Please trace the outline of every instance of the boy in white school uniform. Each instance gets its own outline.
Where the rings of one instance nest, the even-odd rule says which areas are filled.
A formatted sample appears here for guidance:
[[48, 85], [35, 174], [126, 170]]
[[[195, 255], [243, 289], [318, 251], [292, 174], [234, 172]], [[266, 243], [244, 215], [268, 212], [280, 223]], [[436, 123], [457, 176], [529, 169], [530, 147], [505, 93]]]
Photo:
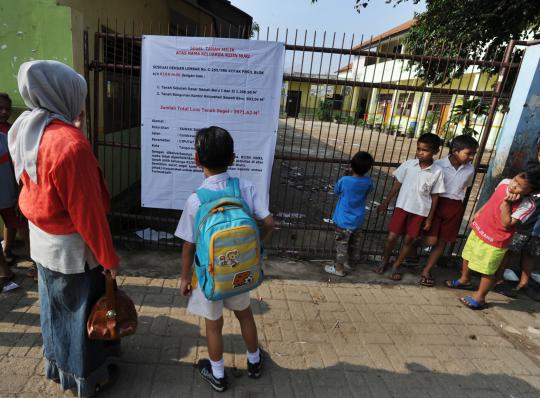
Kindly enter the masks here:
[[392, 265], [391, 279], [399, 282], [402, 278], [401, 266], [405, 257], [412, 247], [414, 242], [420, 235], [423, 230], [427, 231], [431, 228], [438, 200], [438, 195], [445, 192], [442, 170], [434, 164], [433, 157], [439, 152], [440, 138], [436, 135], [429, 132], [420, 136], [417, 142], [416, 158], [404, 162], [393, 173], [395, 178], [394, 183], [387, 197], [379, 206], [378, 211], [382, 212], [387, 210], [389, 202], [399, 193], [394, 211], [388, 227], [389, 233], [384, 248], [383, 258], [381, 262], [373, 271], [379, 274], [384, 274], [390, 265], [389, 260], [395, 245], [400, 236], [404, 236], [402, 246], [396, 259]]
[[[232, 310], [239, 321], [241, 332], [247, 348], [247, 363], [248, 377], [259, 378], [262, 372], [263, 358], [259, 348], [257, 330], [250, 304], [250, 293], [246, 292], [218, 301], [209, 301], [197, 284], [192, 290], [190, 275], [196, 248], [194, 228], [195, 219], [201, 203], [195, 192], [187, 200], [180, 220], [175, 235], [184, 240], [182, 253], [181, 294], [189, 297], [187, 311], [205, 318], [206, 334], [208, 346], [209, 359], [201, 359], [198, 363], [199, 372], [203, 378], [215, 391], [222, 392], [226, 390], [228, 385], [224, 369], [222, 332], [223, 326], [223, 307]], [[216, 191], [224, 190], [227, 186], [229, 177], [226, 169], [234, 163], [234, 142], [228, 131], [219, 127], [212, 126], [198, 131], [195, 140], [195, 163], [203, 169], [205, 179], [200, 188]], [[273, 218], [264, 202], [252, 183], [239, 179], [239, 187], [242, 198], [250, 209], [254, 218], [261, 221], [262, 225], [260, 236], [261, 243], [269, 236], [273, 229]]]
[[466, 189], [473, 184], [474, 170], [472, 163], [479, 146], [478, 141], [469, 135], [461, 135], [454, 138], [452, 142], [449, 155], [433, 163], [442, 169], [443, 173], [445, 192], [440, 194], [434, 218], [430, 230], [425, 233], [426, 237], [424, 245], [433, 247], [421, 275], [419, 283], [425, 286], [432, 287], [435, 283], [431, 273], [432, 268], [436, 265], [443, 253], [447, 244], [455, 241], [460, 229], [465, 207], [463, 202]]

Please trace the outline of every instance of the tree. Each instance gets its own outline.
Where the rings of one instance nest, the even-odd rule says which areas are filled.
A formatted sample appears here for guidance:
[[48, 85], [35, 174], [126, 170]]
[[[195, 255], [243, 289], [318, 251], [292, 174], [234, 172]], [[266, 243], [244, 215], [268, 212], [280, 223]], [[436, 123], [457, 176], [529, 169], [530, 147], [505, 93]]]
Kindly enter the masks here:
[[[502, 60], [507, 43], [511, 40], [540, 38], [540, 0], [426, 0], [426, 11], [416, 16], [416, 22], [410, 29], [404, 41], [409, 53], [485, 60]], [[463, 64], [443, 62], [439, 64], [425, 62], [419, 65], [418, 76], [433, 84], [444, 83], [463, 74], [467, 67]], [[370, 0], [355, 0], [354, 6], [359, 13], [368, 5]], [[395, 6], [406, 1], [412, 1], [416, 4], [421, 0], [385, 0]], [[486, 66], [482, 70], [492, 73], [498, 72], [496, 67]], [[517, 51], [516, 60], [522, 55]]]
[[480, 116], [487, 115], [488, 108], [480, 99], [476, 98], [477, 99], [464, 99], [462, 103], [454, 107], [452, 110], [451, 122], [456, 124], [462, 121], [464, 122], [464, 126], [462, 132], [462, 134], [470, 135], [474, 136], [478, 135], [478, 132], [472, 128], [470, 126], [471, 119]]

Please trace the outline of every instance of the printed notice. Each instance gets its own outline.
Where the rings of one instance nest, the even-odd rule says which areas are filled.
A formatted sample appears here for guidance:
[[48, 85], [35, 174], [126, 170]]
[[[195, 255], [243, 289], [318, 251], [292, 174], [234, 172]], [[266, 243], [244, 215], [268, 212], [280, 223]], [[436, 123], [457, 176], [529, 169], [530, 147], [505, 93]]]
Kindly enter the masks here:
[[277, 134], [280, 94], [282, 84], [284, 47], [283, 43], [253, 40], [192, 37], [142, 36], [141, 130], [142, 206], [147, 207], [171, 209], [182, 209], [188, 196], [196, 190], [203, 180], [202, 170], [194, 164], [194, 136], [199, 129], [215, 125], [227, 129], [234, 138], [236, 159], [229, 171], [232, 176], [238, 176], [251, 181], [268, 201], [268, 193]]

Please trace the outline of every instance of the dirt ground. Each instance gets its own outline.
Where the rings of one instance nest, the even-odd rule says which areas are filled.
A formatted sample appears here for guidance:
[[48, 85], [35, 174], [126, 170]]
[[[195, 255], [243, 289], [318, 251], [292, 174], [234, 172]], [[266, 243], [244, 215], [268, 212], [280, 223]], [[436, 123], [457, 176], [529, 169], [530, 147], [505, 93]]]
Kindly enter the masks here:
[[[291, 255], [326, 256], [332, 253], [333, 241], [333, 227], [330, 221], [336, 198], [333, 192], [334, 185], [339, 178], [348, 172], [347, 162], [358, 150], [367, 151], [373, 155], [376, 162], [385, 164], [373, 167], [370, 174], [375, 183], [375, 191], [369, 196], [366, 208], [366, 221], [364, 225], [364, 233], [358, 234], [354, 251], [358, 254], [381, 253], [387, 224], [392, 212], [392, 208], [385, 214], [378, 214], [375, 209], [389, 191], [393, 181], [392, 173], [395, 169], [395, 165], [415, 156], [417, 138], [391, 135], [362, 126], [358, 126], [289, 118], [280, 120], [271, 188], [271, 210], [277, 219], [279, 228], [271, 242], [271, 249]], [[475, 181], [465, 215], [462, 229], [464, 233], [469, 218], [472, 213], [483, 179], [484, 174], [479, 173]], [[485, 151], [481, 164], [487, 164], [492, 156], [491, 151]], [[318, 159], [307, 161], [290, 160], [299, 155]], [[448, 155], [448, 147], [443, 147], [437, 157], [442, 157]], [[458, 244], [454, 251], [460, 249]]]

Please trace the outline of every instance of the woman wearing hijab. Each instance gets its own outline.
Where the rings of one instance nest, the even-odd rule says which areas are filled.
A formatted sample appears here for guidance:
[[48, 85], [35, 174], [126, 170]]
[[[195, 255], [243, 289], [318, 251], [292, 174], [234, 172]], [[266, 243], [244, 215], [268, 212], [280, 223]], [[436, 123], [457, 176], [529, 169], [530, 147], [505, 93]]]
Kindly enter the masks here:
[[106, 216], [109, 206], [109, 194], [90, 144], [80, 129], [87, 88], [84, 78], [64, 64], [54, 61], [32, 61], [21, 65], [18, 75], [19, 91], [29, 111], [24, 112], [14, 123], [9, 133], [9, 146], [17, 181], [22, 180], [23, 186], [19, 200], [19, 208], [29, 221], [31, 249], [31, 257], [37, 264], [39, 280], [40, 315], [45, 363], [45, 375], [66, 389], [75, 389], [80, 397], [92, 396], [111, 380], [116, 368], [106, 363], [114, 348], [119, 349], [119, 344], [112, 345], [87, 338], [86, 321], [93, 305], [104, 292], [103, 267], [116, 276], [119, 259], [115, 252]]

